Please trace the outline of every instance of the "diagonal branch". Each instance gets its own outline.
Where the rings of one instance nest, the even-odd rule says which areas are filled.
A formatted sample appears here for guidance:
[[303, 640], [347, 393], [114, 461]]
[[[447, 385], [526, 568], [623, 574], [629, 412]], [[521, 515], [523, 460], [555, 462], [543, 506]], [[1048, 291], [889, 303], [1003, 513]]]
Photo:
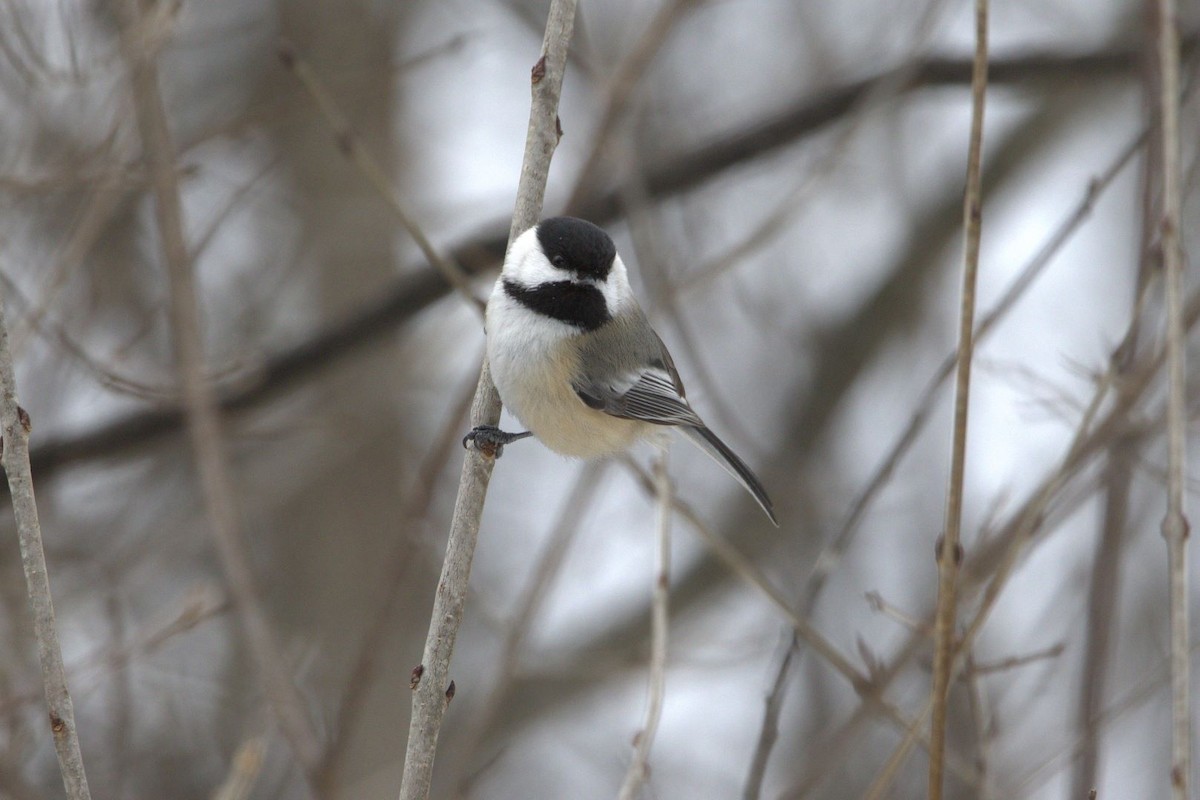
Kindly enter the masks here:
[[33, 487], [28, 444], [30, 421], [28, 414], [18, 406], [13, 362], [3, 310], [3, 299], [0, 297], [0, 425], [4, 433], [0, 446], [0, 461], [6, 474], [12, 501], [39, 659], [51, 730], [67, 797], [71, 800], [88, 800], [90, 795], [77, 734], [72, 702], [68, 689], [56, 624]]

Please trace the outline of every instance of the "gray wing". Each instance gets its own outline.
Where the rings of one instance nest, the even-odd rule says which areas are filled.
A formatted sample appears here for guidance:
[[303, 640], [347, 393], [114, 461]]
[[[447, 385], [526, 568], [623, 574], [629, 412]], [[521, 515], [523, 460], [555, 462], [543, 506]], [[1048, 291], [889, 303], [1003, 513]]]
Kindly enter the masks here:
[[613, 416], [663, 425], [703, 426], [703, 422], [688, 405], [682, 384], [669, 353], [640, 310], [635, 308], [598, 330], [585, 335], [581, 343], [582, 361], [588, 366], [573, 382], [573, 388], [586, 405]]
[[573, 382], [573, 388], [584, 403], [590, 407], [616, 417], [676, 427], [711, 457], [749, 491], [774, 524], [778, 526], [772, 503], [760, 481], [745, 463], [709, 429], [688, 404], [682, 383], [668, 351], [637, 308], [626, 316], [616, 318], [607, 325], [584, 335], [580, 342], [581, 363], [587, 367]]
[[576, 393], [590, 407], [617, 417], [664, 425], [683, 425], [700, 426], [704, 424], [687, 403], [671, 374], [664, 368], [652, 366], [643, 371], [616, 376], [607, 381], [581, 381], [574, 385]]

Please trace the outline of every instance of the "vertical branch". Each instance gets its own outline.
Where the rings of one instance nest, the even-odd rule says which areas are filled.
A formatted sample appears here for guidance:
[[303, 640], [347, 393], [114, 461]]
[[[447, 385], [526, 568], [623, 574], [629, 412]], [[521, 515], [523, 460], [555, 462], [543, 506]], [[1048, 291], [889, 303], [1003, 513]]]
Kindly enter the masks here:
[[636, 800], [649, 775], [649, 756], [661, 717], [665, 696], [665, 683], [668, 640], [670, 544], [670, 525], [673, 508], [672, 489], [668, 472], [668, 449], [664, 446], [655, 462], [655, 485], [659, 503], [655, 578], [651, 610], [652, 630], [647, 707], [644, 725], [635, 737], [634, 756], [619, 792], [619, 800]]
[[929, 798], [940, 800], [942, 791], [948, 694], [954, 653], [958, 579], [962, 556], [961, 527], [971, 364], [973, 349], [975, 294], [981, 234], [981, 163], [983, 124], [987, 77], [987, 0], [976, 0], [976, 46], [972, 76], [972, 113], [964, 204], [965, 251], [960, 315], [959, 344], [957, 352], [953, 439], [944, 533], [937, 550], [938, 592], [935, 619], [935, 651], [932, 698], [932, 726], [930, 739]]
[[299, 765], [309, 779], [319, 762], [321, 747], [262, 605], [241, 533], [233, 484], [228, 470], [216, 393], [206, 373], [200, 315], [193, 272], [186, 244], [175, 156], [160, 89], [154, 51], [143, 41], [145, 0], [125, 0], [122, 4], [122, 45], [129, 68], [138, 126], [151, 176], [155, 202], [155, 216], [169, 280], [172, 339], [183, 397], [187, 429], [193, 452], [209, 526], [244, 636], [263, 681], [266, 696]]
[[[466, 451], [441, 574], [438, 583], [421, 664], [415, 669], [411, 718], [400, 795], [400, 800], [423, 800], [429, 796], [440, 727], [451, 695], [449, 669], [457, 634], [462, 619], [474, 550], [476, 545], [484, 503], [495, 460], [494, 454], [471, 448]], [[536, 223], [541, 213], [550, 163], [560, 135], [558, 107], [565, 70], [567, 52], [574, 24], [576, 0], [552, 0], [541, 53], [531, 72], [532, 103], [526, 142], [509, 241]], [[471, 425], [497, 424], [502, 406], [485, 356], [471, 409]]]
[[78, 740], [72, 702], [68, 689], [56, 624], [30, 468], [28, 440], [31, 422], [28, 415], [17, 403], [14, 367], [3, 310], [3, 298], [0, 298], [0, 425], [3, 435], [0, 445], [0, 460], [6, 475], [10, 491], [33, 622], [43, 685], [49, 713], [49, 723], [68, 800], [88, 800], [90, 794]]
[[1156, 17], [1159, 76], [1161, 182], [1163, 192], [1161, 240], [1165, 272], [1164, 286], [1167, 311], [1166, 353], [1168, 378], [1167, 433], [1167, 508], [1161, 527], [1168, 546], [1171, 647], [1172, 716], [1172, 747], [1171, 774], [1172, 796], [1178, 800], [1187, 799], [1191, 767], [1189, 679], [1190, 675], [1187, 561], [1188, 522], [1184, 505], [1187, 435], [1185, 322], [1183, 317], [1182, 256], [1179, 233], [1181, 217], [1181, 197], [1179, 151], [1179, 48], [1175, 0], [1158, 0]]

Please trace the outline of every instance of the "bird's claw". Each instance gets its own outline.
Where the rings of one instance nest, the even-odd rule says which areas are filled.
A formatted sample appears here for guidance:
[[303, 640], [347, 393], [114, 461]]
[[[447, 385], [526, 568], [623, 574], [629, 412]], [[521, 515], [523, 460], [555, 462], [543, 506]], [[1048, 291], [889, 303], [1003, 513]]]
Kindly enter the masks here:
[[501, 457], [505, 445], [532, 435], [529, 431], [517, 433], [506, 432], [495, 426], [487, 425], [481, 425], [475, 427], [464, 436], [462, 443], [464, 448], [471, 446], [483, 453], [497, 459]]

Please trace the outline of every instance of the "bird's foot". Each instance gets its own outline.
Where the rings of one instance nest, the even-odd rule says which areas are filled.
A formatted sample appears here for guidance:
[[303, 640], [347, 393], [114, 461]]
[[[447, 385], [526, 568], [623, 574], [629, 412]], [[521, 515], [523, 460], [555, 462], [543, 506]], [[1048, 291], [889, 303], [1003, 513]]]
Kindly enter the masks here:
[[497, 459], [501, 457], [504, 446], [513, 442], [534, 435], [529, 431], [514, 433], [506, 432], [495, 426], [487, 425], [481, 425], [473, 428], [463, 439], [463, 447], [466, 448], [472, 445], [478, 450]]

